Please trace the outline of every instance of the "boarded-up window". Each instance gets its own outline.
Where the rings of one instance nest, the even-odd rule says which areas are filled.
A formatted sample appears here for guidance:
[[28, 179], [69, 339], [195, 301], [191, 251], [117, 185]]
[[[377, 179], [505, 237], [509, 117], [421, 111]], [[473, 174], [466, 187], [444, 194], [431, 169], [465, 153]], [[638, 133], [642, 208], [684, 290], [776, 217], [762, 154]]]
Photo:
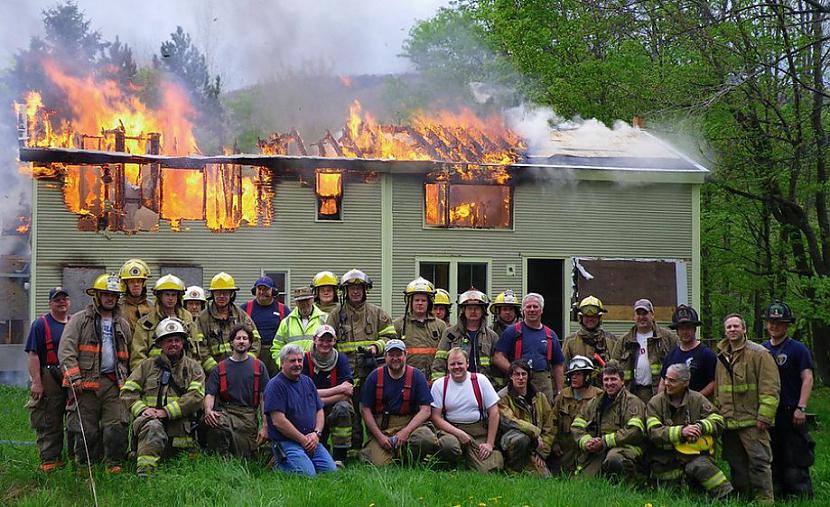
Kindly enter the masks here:
[[476, 228], [510, 228], [512, 224], [512, 187], [505, 185], [492, 185], [458, 184], [442, 181], [425, 184], [425, 223], [430, 226], [445, 227]]
[[649, 299], [655, 307], [655, 316], [657, 320], [670, 321], [674, 308], [687, 300], [686, 289], [685, 262], [669, 260], [642, 260], [574, 259], [574, 277], [576, 288], [574, 296], [575, 302], [589, 295], [593, 295], [601, 299], [608, 312], [605, 318], [609, 320], [633, 320], [633, 304], [637, 299], [644, 298]]
[[199, 286], [203, 286], [203, 270], [201, 266], [183, 265], [160, 265], [160, 276], [168, 274], [172, 274], [183, 280], [185, 287], [194, 285]]
[[[74, 313], [83, 309], [92, 301], [90, 296], [86, 294], [86, 290], [91, 287], [96, 278], [100, 275], [106, 272], [105, 266], [85, 266], [83, 267], [64, 267], [62, 274], [62, 286], [68, 293], [71, 301], [70, 306], [70, 312]], [[51, 289], [51, 287], [45, 290]]]

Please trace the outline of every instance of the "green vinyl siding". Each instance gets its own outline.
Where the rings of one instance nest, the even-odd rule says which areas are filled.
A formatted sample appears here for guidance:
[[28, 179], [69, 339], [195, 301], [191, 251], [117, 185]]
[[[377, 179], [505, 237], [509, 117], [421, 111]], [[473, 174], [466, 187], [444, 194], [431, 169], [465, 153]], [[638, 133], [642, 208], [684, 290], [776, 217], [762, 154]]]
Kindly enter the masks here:
[[[136, 234], [80, 232], [77, 228], [78, 216], [67, 211], [59, 186], [55, 182], [37, 181], [33, 246], [36, 277], [35, 288], [36, 307], [32, 307], [32, 316], [47, 310], [48, 288], [61, 284], [63, 266], [105, 265], [108, 270], [117, 270], [126, 258], [139, 257], [147, 261], [153, 271], [153, 283], [161, 265], [197, 265], [203, 268], [203, 285], [206, 289], [213, 275], [225, 270], [234, 276], [240, 290], [237, 303], [250, 298], [249, 288], [263, 271], [288, 271], [291, 288], [309, 284], [315, 272], [328, 268], [339, 275], [355, 266], [365, 270], [378, 284], [378, 290], [370, 292], [370, 301], [380, 304], [381, 250], [381, 196], [379, 183], [345, 183], [342, 222], [316, 221], [316, 199], [313, 188], [301, 186], [298, 181], [280, 181], [276, 186], [273, 202], [273, 219], [270, 227], [242, 227], [234, 233], [216, 233], [207, 229], [202, 221], [184, 221], [181, 232], [171, 231], [167, 222], [162, 221], [158, 233], [145, 232]], [[72, 311], [81, 310], [76, 304]]]

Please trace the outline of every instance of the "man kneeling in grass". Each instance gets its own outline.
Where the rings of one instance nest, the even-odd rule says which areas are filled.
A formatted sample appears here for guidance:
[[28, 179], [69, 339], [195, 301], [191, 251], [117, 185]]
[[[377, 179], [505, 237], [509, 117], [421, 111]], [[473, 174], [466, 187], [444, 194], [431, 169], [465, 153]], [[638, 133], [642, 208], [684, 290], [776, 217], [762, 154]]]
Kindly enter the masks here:
[[301, 374], [303, 366], [303, 350], [295, 344], [287, 344], [280, 351], [281, 372], [268, 383], [264, 395], [264, 411], [267, 417], [269, 438], [271, 442], [275, 461], [274, 469], [285, 472], [313, 476], [317, 474], [336, 470], [336, 466], [330, 454], [320, 442], [324, 423], [324, 405], [312, 380], [308, 377]]

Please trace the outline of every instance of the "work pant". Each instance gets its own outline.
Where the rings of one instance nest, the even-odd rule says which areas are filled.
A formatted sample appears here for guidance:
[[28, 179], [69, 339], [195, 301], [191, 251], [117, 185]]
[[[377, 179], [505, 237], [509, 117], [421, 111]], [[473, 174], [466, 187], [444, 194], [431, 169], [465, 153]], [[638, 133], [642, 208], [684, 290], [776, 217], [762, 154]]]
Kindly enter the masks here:
[[656, 451], [651, 466], [652, 477], [656, 479], [658, 485], [678, 483], [685, 477], [695, 484], [700, 485], [711, 498], [721, 498], [732, 492], [733, 488], [731, 484], [710, 455], [706, 454], [694, 456], [681, 454], [673, 451]]
[[637, 385], [632, 383], [628, 385], [629, 392], [630, 392], [639, 398], [647, 405], [650, 400], [657, 393], [654, 387], [650, 385]]
[[30, 398], [25, 407], [30, 411], [30, 420], [32, 428], [36, 431], [36, 438], [41, 464], [49, 464], [59, 462], [62, 455], [64, 439], [64, 419], [66, 408], [67, 392], [58, 382], [49, 369], [42, 367], [40, 376], [43, 393], [40, 399], [36, 401]]
[[119, 388], [117, 383], [102, 375], [99, 379], [100, 386], [95, 390], [84, 390], [78, 396], [77, 417], [69, 417], [68, 422], [72, 425], [71, 430], [80, 436], [82, 427], [89, 450], [89, 456], [84, 449], [84, 442], [82, 438], [76, 438], [76, 448], [75, 453], [77, 462], [81, 465], [102, 460], [109, 465], [119, 465], [126, 457], [129, 414], [119, 397]]
[[301, 445], [296, 442], [290, 441], [284, 441], [282, 442], [272, 442], [272, 452], [275, 459], [273, 470], [293, 474], [298, 474], [312, 477], [319, 473], [332, 472], [337, 470], [336, 466], [331, 456], [322, 444], [318, 444], [315, 451], [312, 455], [307, 454]]
[[269, 378], [273, 378], [280, 372], [280, 368], [277, 365], [272, 355], [271, 349], [273, 342], [269, 343], [262, 343], [261, 347], [262, 349], [257, 357], [264, 363], [268, 372]]
[[578, 460], [579, 464], [577, 467], [576, 474], [581, 476], [592, 477], [602, 474], [617, 478], [621, 478], [631, 481], [635, 480], [636, 476], [638, 461], [641, 453], [640, 450], [634, 447], [616, 447], [609, 449], [604, 449], [595, 453], [582, 452]]
[[[400, 443], [392, 450], [385, 449], [371, 434], [368, 442], [361, 452], [361, 459], [377, 466], [391, 465], [396, 458], [406, 462], [416, 462], [436, 451], [438, 444], [438, 439], [430, 426], [422, 425], [411, 432], [405, 445]], [[382, 430], [383, 434], [390, 437], [396, 434], [410, 422], [412, 416], [390, 416], [389, 426], [384, 430]], [[380, 428], [380, 422], [379, 418], [377, 422]]]
[[510, 471], [531, 471], [543, 476], [549, 476], [550, 473], [546, 465], [540, 469], [535, 466], [531, 459], [538, 447], [538, 439], [516, 429], [510, 429], [503, 434], [499, 443], [503, 453], [505, 468]]
[[576, 468], [578, 455], [580, 451], [571, 434], [570, 431], [557, 433], [556, 440], [554, 445], [554, 449], [558, 449], [558, 453], [553, 451], [547, 461], [550, 471], [554, 474], [566, 474], [573, 473]]
[[[364, 430], [362, 417], [352, 417], [351, 426], [352, 426], [351, 441], [351, 449], [357, 450], [363, 448], [364, 436]], [[357, 381], [354, 388], [351, 401], [352, 403], [352, 410], [354, 414], [360, 414], [360, 400], [362, 387], [365, 383], [365, 379], [356, 379]]]
[[155, 419], [141, 415], [133, 421], [133, 430], [137, 443], [137, 467], [145, 471], [156, 467], [160, 459], [170, 456], [178, 451], [190, 450], [195, 448], [195, 440], [186, 433], [185, 426], [190, 424], [185, 420], [178, 419], [170, 421]]
[[435, 455], [443, 462], [455, 467], [462, 457], [468, 467], [479, 472], [486, 472], [503, 469], [504, 463], [503, 457], [500, 451], [495, 449], [485, 461], [480, 458], [478, 445], [485, 442], [488, 434], [486, 422], [479, 422], [470, 424], [453, 424], [454, 426], [470, 435], [473, 440], [468, 444], [464, 445], [453, 435], [442, 431], [438, 431], [438, 449]]
[[340, 453], [339, 449], [348, 450], [352, 444], [353, 418], [355, 418], [355, 412], [351, 400], [345, 399], [324, 407], [325, 423], [323, 442], [327, 442], [329, 434], [331, 437], [331, 444], [336, 453]]
[[795, 496], [813, 497], [813, 491], [809, 468], [814, 462], [815, 457], [814, 450], [815, 442], [809, 434], [806, 424], [801, 426], [793, 425], [792, 418], [795, 407], [783, 406], [777, 410], [775, 426], [770, 431], [772, 455], [772, 474], [775, 494], [782, 497]]
[[772, 454], [768, 430], [761, 430], [754, 426], [736, 429], [727, 429], [723, 435], [723, 454], [730, 466], [732, 484], [740, 493], [751, 496], [762, 502], [770, 502], [774, 500], [771, 469]]
[[257, 436], [258, 430], [257, 409], [233, 404], [222, 404], [214, 410], [218, 415], [218, 423], [217, 427], [211, 427], [206, 424], [201, 426], [207, 430], [207, 445], [208, 449], [221, 455], [232, 455], [245, 458], [254, 456], [257, 449]]
[[553, 404], [555, 395], [550, 371], [532, 371], [530, 379], [531, 383], [536, 390], [543, 393], [547, 396], [549, 402]]

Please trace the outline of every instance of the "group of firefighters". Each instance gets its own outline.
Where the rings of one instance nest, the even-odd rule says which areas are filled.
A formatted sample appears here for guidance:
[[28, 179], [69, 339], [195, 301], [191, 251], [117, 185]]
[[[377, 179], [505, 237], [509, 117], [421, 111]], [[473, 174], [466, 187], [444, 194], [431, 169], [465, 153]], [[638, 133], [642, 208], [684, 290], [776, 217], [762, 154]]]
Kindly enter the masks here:
[[[698, 313], [686, 304], [675, 308], [669, 330], [658, 325], [649, 299], [635, 301], [632, 328], [620, 338], [602, 328], [602, 317], [607, 311], [598, 297], [588, 295], [575, 306], [580, 328], [562, 341], [542, 320], [544, 297], [532, 292], [521, 298], [508, 290], [492, 298], [473, 288], [459, 295], [454, 325], [449, 294], [420, 276], [405, 287], [405, 314], [393, 321], [383, 309], [366, 300], [373, 281], [356, 268], [339, 277], [325, 270], [292, 292], [292, 309], [280, 302], [273, 280], [263, 276], [251, 287], [252, 300], [238, 306], [235, 301], [239, 288], [231, 274], [216, 273], [207, 291], [166, 273], [152, 286], [155, 302], [148, 300], [149, 265], [139, 259], [129, 259], [117, 274], [100, 274], [87, 291], [93, 302], [70, 317], [68, 292], [59, 286], [49, 292], [49, 311], [33, 322], [26, 347], [32, 384], [29, 407], [43, 472], [61, 467], [65, 436], [68, 456], [81, 464], [103, 461], [111, 472], [118, 473], [129, 455], [135, 456], [138, 475], [151, 476], [165, 456], [201, 448], [223, 455], [254, 457], [260, 446], [270, 441], [274, 469], [311, 475], [335, 469], [355, 458], [377, 465], [425, 460], [449, 467], [463, 463], [478, 471], [527, 471], [541, 475], [607, 476], [632, 481], [647, 477], [659, 485], [684, 481], [718, 499], [738, 493], [763, 501], [790, 495], [813, 496], [810, 475], [814, 445], [804, 421], [813, 381], [810, 350], [787, 334], [794, 317], [788, 305], [773, 301], [764, 314], [769, 339], [761, 345], [747, 339], [745, 322], [737, 313], [724, 317], [725, 336], [712, 351], [697, 339]], [[729, 462], [731, 482], [715, 464], [716, 449]]]

